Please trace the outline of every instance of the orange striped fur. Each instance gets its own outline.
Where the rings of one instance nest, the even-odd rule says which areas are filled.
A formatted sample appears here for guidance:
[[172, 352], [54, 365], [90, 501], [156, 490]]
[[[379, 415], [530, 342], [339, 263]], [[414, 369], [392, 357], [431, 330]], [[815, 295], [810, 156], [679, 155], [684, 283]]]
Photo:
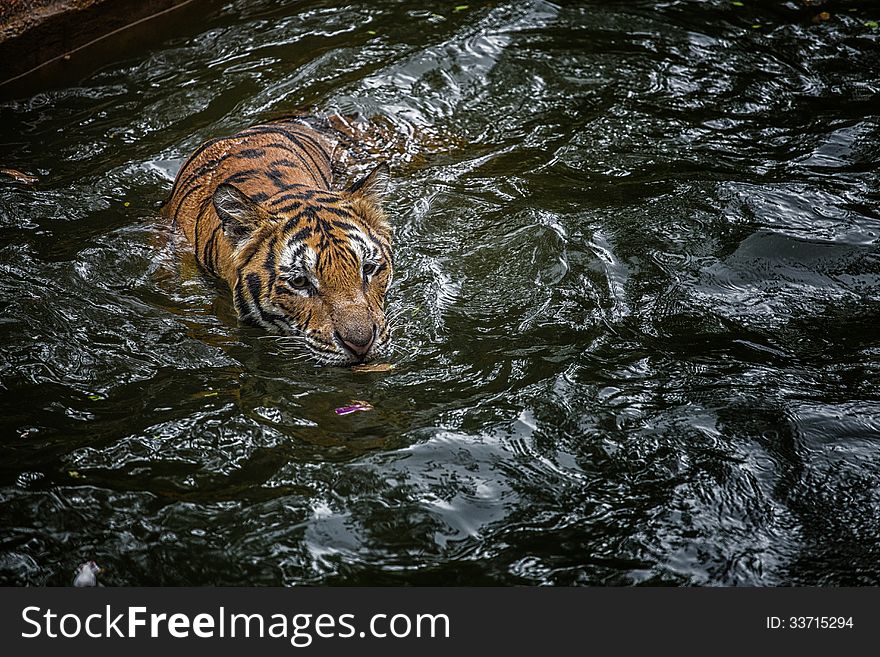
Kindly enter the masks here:
[[389, 173], [384, 163], [346, 190], [333, 189], [333, 168], [343, 154], [331, 131], [318, 131], [294, 118], [248, 128], [230, 137], [212, 140], [200, 146], [179, 170], [168, 202], [162, 210], [186, 236], [200, 265], [229, 284], [240, 320], [298, 338], [293, 342], [320, 362], [336, 364], [360, 363], [377, 356], [388, 346], [389, 336], [384, 310], [385, 296], [393, 271], [390, 227], [379, 204]]

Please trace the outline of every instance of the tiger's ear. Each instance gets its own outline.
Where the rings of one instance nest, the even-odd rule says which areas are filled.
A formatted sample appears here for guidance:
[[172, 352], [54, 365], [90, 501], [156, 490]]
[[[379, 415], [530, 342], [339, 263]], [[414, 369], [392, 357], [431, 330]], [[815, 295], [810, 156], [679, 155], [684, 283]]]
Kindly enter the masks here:
[[382, 162], [363, 178], [356, 182], [347, 189], [348, 193], [355, 197], [361, 197], [377, 203], [381, 202], [387, 190], [390, 177], [390, 170], [387, 162]]
[[237, 188], [232, 185], [223, 183], [217, 187], [212, 198], [214, 208], [220, 220], [224, 233], [236, 246], [244, 240], [264, 219], [262, 210], [247, 196]]

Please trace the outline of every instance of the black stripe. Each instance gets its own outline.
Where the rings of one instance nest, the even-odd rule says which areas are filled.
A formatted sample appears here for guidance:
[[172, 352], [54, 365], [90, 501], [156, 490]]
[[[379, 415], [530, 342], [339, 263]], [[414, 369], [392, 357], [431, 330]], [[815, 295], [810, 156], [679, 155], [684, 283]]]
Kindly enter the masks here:
[[[290, 200], [307, 201], [312, 199], [323, 190], [310, 189], [306, 188], [301, 191], [295, 192], [279, 192], [269, 204], [273, 205], [284, 200]], [[304, 185], [297, 183], [291, 183], [289, 188], [304, 187]]]
[[265, 152], [264, 148], [260, 147], [261, 148], [248, 148], [236, 151], [235, 156], [239, 158], [248, 159], [257, 159], [265, 156]]
[[[340, 221], [334, 221], [333, 224], [335, 227], [346, 232], [365, 232], [361, 227], [351, 223]], [[337, 214], [335, 213], [331, 212], [331, 214]], [[348, 215], [349, 217], [352, 215]]]
[[332, 157], [331, 156], [320, 142], [307, 132], [300, 130], [301, 131], [296, 131], [300, 138], [319, 150], [321, 154], [327, 161], [331, 161]]
[[[305, 207], [302, 212], [291, 218], [285, 223], [283, 230], [285, 232], [292, 230], [302, 223], [303, 216], [309, 219], [314, 219]], [[293, 236], [304, 239], [313, 233], [314, 229], [310, 226], [304, 226]]]
[[[308, 247], [305, 241], [288, 240], [286, 247], [290, 252], [291, 261], [301, 257], [305, 251]], [[292, 248], [290, 246], [296, 242], [296, 246]]]
[[192, 161], [210, 147], [215, 144], [227, 138], [222, 137], [209, 140], [200, 145], [187, 159], [182, 165], [178, 171], [175, 182], [171, 191], [170, 198], [173, 198], [177, 191], [180, 181], [180, 174], [185, 171]]
[[[187, 174], [185, 183], [181, 183], [181, 187], [187, 185], [193, 182], [200, 177], [218, 169], [226, 160], [237, 158], [240, 151], [234, 151], [223, 154], [221, 157], [209, 160]], [[236, 172], [233, 176], [241, 175], [244, 172]], [[257, 169], [249, 169], [251, 173], [258, 171]], [[181, 173], [184, 173], [182, 168]], [[235, 136], [239, 137], [240, 135]]]
[[297, 211], [301, 208], [303, 204], [299, 201], [293, 201], [286, 205], [274, 208], [274, 213], [278, 215], [285, 215]]
[[[272, 207], [281, 203], [292, 200], [300, 201], [305, 199], [301, 192], [290, 192], [286, 191], [277, 194], [271, 197], [270, 198], [268, 205]], [[290, 183], [290, 188], [303, 187], [302, 183]]]
[[186, 172], [190, 165], [211, 146], [227, 141], [237, 139], [244, 135], [273, 133], [279, 134], [287, 138], [308, 156], [325, 186], [329, 188], [331, 184], [318, 161], [305, 145], [307, 143], [320, 151], [325, 160], [325, 167], [330, 171], [331, 156], [317, 139], [298, 130], [290, 131], [277, 125], [273, 126], [256, 126], [231, 136], [213, 139], [201, 144], [180, 167], [169, 198], [173, 198], [181, 189], [192, 183], [200, 176], [216, 168], [226, 160], [232, 158], [255, 159], [263, 155], [260, 151], [269, 148], [275, 148], [289, 152], [299, 158], [312, 175], [312, 167], [301, 154], [281, 142], [277, 142], [258, 148], [249, 148], [227, 153], [218, 158], [213, 158], [193, 171]]
[[276, 169], [271, 169], [265, 172], [265, 176], [274, 184], [277, 189], [282, 190], [286, 189], [286, 183], [284, 179], [284, 173]]
[[178, 202], [174, 210], [174, 217], [178, 214], [183, 204], [190, 195], [204, 188], [203, 184], [199, 183], [187, 191], [181, 198]]
[[[340, 217], [344, 219], [350, 219], [355, 216], [352, 212], [344, 208], [336, 207], [332, 205], [321, 205], [318, 210], [324, 212]], [[344, 225], [339, 223], [338, 225]]]
[[275, 282], [276, 274], [276, 258], [274, 250], [278, 240], [277, 236], [273, 235], [269, 242], [267, 249], [267, 254], [263, 266], [269, 277], [267, 284], [269, 290], [271, 290]]
[[369, 250], [370, 245], [367, 241], [360, 237], [360, 235], [353, 233], [348, 233], [349, 240], [361, 244], [365, 250]]
[[247, 266], [253, 258], [259, 251], [262, 245], [262, 240], [252, 239], [247, 244], [249, 251], [244, 251], [239, 256], [239, 258], [243, 258], [239, 263], [239, 272], [241, 272], [245, 266]]
[[198, 261], [199, 245], [199, 228], [202, 221], [205, 208], [204, 198], [203, 200], [201, 206], [196, 214], [193, 224], [193, 247]]
[[251, 177], [260, 173], [260, 169], [253, 168], [237, 171], [229, 175], [221, 181], [217, 183], [218, 188], [222, 184], [228, 184], [243, 183]]
[[286, 318], [282, 315], [266, 311], [260, 303], [262, 284], [260, 277], [254, 273], [249, 273], [246, 277], [247, 287], [256, 308], [260, 315], [260, 317], [266, 324], [275, 326], [283, 331], [287, 328]]
[[[330, 182], [321, 167], [318, 161], [300, 141], [301, 136], [278, 127], [262, 126], [258, 126], [245, 132], [249, 134], [265, 134], [270, 133], [281, 134], [287, 137], [303, 151], [308, 156], [312, 163], [311, 166], [301, 154], [297, 153], [296, 154], [310, 172], [314, 173], [311, 168], [315, 168], [326, 188], [330, 188]], [[329, 157], [325, 155], [328, 160], [327, 165], [329, 165]]]
[[242, 280], [240, 277], [236, 284], [233, 295], [233, 300], [239, 317], [242, 321], [254, 323], [251, 317], [250, 309], [244, 302], [243, 293], [243, 285]]
[[203, 257], [202, 255], [203, 265], [212, 273], [217, 275], [215, 267], [216, 263], [214, 258], [212, 257], [213, 251], [217, 236], [221, 230], [222, 226], [218, 224], [213, 230], [203, 250]]
[[274, 149], [281, 150], [295, 154], [297, 152], [288, 144], [279, 141], [267, 144], [261, 147], [264, 151], [270, 149]]
[[213, 170], [215, 170], [225, 161], [235, 156], [235, 153], [228, 153], [218, 158], [209, 160], [193, 170], [187, 173], [186, 177], [181, 183], [181, 187], [193, 184], [202, 176], [209, 173]]
[[294, 136], [293, 141], [301, 140], [305, 141], [319, 150], [321, 155], [327, 160], [331, 160], [331, 155], [326, 150], [320, 142], [309, 134], [313, 130], [301, 124], [296, 124], [291, 125], [292, 130], [285, 130], [279, 122], [272, 124], [265, 124], [262, 126], [254, 126], [257, 128], [271, 128], [275, 127], [279, 128], [282, 133], [289, 137]]

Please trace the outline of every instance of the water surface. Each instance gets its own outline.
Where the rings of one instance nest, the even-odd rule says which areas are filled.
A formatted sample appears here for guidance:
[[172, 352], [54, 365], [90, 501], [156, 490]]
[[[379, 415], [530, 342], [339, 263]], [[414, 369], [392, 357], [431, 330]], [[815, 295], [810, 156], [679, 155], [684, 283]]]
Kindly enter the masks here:
[[[61, 86], [0, 103], [0, 164], [37, 174], [36, 187], [0, 180], [0, 582], [19, 585], [67, 585], [77, 564], [92, 558], [105, 567], [108, 585], [489, 584], [880, 585], [880, 213], [880, 36], [872, 3], [835, 3], [828, 22], [794, 2], [512, 2], [473, 3], [375, 2], [353, 5], [240, 0], [211, 4], [185, 28]], [[397, 319], [393, 372], [369, 374], [293, 362], [274, 338], [238, 325], [223, 285], [167, 257], [155, 203], [166, 197], [180, 162], [202, 141], [295, 110], [362, 115], [392, 126], [401, 139], [390, 153], [394, 178], [387, 205], [396, 233], [397, 277], [389, 297]], [[374, 411], [338, 417], [332, 411], [354, 399], [369, 400]]]

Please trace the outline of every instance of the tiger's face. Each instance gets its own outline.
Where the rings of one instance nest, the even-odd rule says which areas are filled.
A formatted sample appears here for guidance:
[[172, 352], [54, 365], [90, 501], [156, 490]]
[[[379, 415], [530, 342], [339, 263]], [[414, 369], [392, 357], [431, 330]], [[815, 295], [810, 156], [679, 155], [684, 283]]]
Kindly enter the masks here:
[[387, 166], [381, 165], [364, 179], [342, 192], [297, 188], [289, 189], [257, 204], [229, 183], [217, 187], [212, 199], [223, 230], [233, 249], [233, 299], [241, 319], [293, 337], [296, 348], [322, 363], [340, 365], [362, 363], [382, 353], [389, 344], [389, 332], [384, 310], [386, 292], [392, 276], [391, 231], [378, 204], [379, 191], [387, 179]]

